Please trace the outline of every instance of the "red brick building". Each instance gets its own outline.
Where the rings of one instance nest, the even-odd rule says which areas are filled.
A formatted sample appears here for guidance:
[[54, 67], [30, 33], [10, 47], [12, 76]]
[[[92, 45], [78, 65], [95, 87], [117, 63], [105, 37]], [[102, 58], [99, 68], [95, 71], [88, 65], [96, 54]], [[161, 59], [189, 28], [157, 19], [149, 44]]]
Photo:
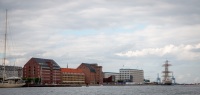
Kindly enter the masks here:
[[61, 83], [61, 74], [60, 67], [54, 60], [50, 59], [34, 58], [32, 58], [24, 65], [23, 70], [23, 78], [33, 78], [31, 79], [39, 78], [42, 84], [55, 84], [53, 83], [57, 84]]
[[67, 68], [61, 68], [62, 82], [62, 84], [85, 84], [85, 75], [81, 69], [77, 69]]
[[88, 84], [103, 84], [103, 79], [102, 66], [98, 66], [98, 64], [93, 64], [83, 63], [76, 69], [82, 69], [83, 73], [84, 71], [85, 77], [85, 83]]

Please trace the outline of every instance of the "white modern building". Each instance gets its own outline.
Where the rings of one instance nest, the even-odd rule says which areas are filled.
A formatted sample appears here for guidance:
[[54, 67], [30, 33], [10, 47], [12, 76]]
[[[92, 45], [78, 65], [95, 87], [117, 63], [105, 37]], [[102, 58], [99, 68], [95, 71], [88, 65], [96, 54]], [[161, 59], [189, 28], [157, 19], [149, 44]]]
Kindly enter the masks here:
[[135, 84], [143, 84], [144, 82], [144, 74], [143, 70], [133, 69], [120, 69], [119, 73], [120, 71], [120, 80], [123, 80], [125, 82], [131, 82]]
[[[12, 76], [22, 77], [22, 67], [14, 66], [5, 66], [5, 71], [6, 77], [14, 77]], [[0, 66], [0, 81], [3, 77], [3, 70], [4, 72], [3, 68], [4, 68], [1, 64]]]

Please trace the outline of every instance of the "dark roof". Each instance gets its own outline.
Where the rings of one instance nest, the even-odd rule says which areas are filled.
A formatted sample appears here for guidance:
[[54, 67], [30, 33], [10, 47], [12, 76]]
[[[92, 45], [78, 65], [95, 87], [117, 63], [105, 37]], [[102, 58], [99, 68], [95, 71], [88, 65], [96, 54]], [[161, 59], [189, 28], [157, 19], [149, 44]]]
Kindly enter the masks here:
[[91, 66], [92, 64], [85, 63], [81, 63], [84, 64], [88, 69], [89, 67], [90, 72], [94, 72], [95, 74], [96, 70]]
[[34, 60], [41, 66], [43, 67], [41, 68], [50, 68], [48, 64], [47, 63], [47, 62], [51, 62], [53, 65], [53, 69], [60, 69], [60, 67], [55, 61], [51, 59], [47, 59], [37, 58], [31, 58]]

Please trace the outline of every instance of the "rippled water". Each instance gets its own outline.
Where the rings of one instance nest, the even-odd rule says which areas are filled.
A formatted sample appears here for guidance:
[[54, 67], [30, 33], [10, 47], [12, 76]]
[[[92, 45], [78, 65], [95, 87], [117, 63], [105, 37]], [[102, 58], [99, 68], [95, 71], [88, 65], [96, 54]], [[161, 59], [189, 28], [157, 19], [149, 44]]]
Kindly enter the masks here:
[[89, 87], [31, 87], [13, 88], [0, 88], [0, 95], [200, 95], [200, 86], [91, 86]]

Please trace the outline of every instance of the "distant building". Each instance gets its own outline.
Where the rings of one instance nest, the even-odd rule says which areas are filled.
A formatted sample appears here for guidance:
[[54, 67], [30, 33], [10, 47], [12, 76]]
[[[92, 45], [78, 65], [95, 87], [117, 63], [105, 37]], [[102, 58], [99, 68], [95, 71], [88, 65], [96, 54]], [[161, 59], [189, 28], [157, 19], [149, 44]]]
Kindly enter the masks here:
[[103, 83], [106, 84], [115, 84], [115, 76], [111, 75], [110, 77], [104, 78], [103, 79]]
[[144, 82], [144, 75], [143, 70], [133, 69], [120, 69], [120, 80], [123, 80], [125, 82], [132, 82], [136, 84], [143, 84]]
[[[26, 78], [30, 78], [35, 79], [36, 78], [40, 80], [40, 83], [45, 84], [57, 84], [61, 83], [61, 74], [60, 67], [54, 60], [50, 59], [34, 58], [32, 58], [24, 65], [23, 70], [23, 77]], [[36, 80], [32, 80], [34, 81]]]
[[108, 72], [104, 72], [104, 78], [103, 76], [104, 80], [107, 78], [111, 77], [112, 75], [112, 81], [114, 82], [118, 82], [119, 79], [120, 81], [120, 73]]
[[85, 83], [88, 84], [102, 84], [103, 83], [103, 79], [102, 66], [98, 66], [98, 64], [93, 64], [83, 63], [76, 69], [81, 69], [85, 75]]
[[67, 68], [61, 68], [62, 83], [63, 84], [85, 84], [85, 75], [81, 69], [77, 69]]
[[[22, 73], [23, 73], [22, 71], [22, 67], [16, 66], [5, 66], [5, 71], [6, 77], [13, 77], [14, 76], [18, 77], [22, 77]], [[3, 70], [4, 66], [0, 65], [0, 80], [3, 79], [3, 74], [4, 68]]]

